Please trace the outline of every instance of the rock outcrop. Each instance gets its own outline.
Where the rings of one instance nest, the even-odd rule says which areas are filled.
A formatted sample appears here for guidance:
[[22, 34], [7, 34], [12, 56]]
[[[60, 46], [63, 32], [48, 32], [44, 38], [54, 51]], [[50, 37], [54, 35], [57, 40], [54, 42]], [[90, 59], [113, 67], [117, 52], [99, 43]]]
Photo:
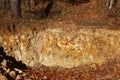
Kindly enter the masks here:
[[[0, 34], [0, 45], [4, 47], [5, 51], [10, 55], [16, 58], [16, 60], [21, 61], [29, 66], [40, 66], [40, 64], [46, 65], [49, 66], [60, 66], [68, 68], [75, 67], [82, 65], [95, 63], [100, 64], [104, 63], [108, 59], [113, 58], [120, 55], [120, 30], [114, 30], [95, 28], [94, 29], [89, 27], [87, 28], [79, 28], [77, 27], [73, 29], [68, 27], [63, 29], [61, 28], [53, 28], [55, 29], [50, 28], [42, 30], [41, 30], [38, 28], [37, 27], [33, 29], [26, 27], [22, 28], [18, 30], [16, 27], [16, 32], [8, 34], [7, 32], [3, 34]], [[1, 30], [1, 32], [3, 31], [5, 30]]]

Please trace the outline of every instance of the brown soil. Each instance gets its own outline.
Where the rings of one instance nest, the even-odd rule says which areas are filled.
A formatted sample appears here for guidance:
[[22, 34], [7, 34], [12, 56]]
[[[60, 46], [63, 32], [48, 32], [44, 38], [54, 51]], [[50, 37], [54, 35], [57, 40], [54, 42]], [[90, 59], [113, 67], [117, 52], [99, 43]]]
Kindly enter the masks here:
[[25, 80], [29, 79], [34, 80], [119, 80], [120, 78], [120, 58], [115, 58], [108, 61], [108, 62], [102, 65], [99, 65], [95, 64], [82, 66], [70, 69], [66, 69], [57, 67], [50, 67], [40, 66], [39, 69], [30, 69], [26, 70], [27, 74], [24, 78], [25, 78]]

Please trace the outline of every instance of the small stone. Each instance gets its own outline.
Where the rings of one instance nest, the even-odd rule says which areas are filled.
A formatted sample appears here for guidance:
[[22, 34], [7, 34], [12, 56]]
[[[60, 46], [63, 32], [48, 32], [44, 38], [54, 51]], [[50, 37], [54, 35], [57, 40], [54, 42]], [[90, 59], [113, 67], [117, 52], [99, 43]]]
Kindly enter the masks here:
[[15, 71], [18, 71], [19, 74], [23, 73], [23, 71], [19, 69], [15, 68]]
[[9, 75], [13, 78], [17, 77], [16, 76], [16, 72], [14, 71], [10, 71]]
[[21, 75], [17, 75], [16, 79], [14, 80], [22, 80], [22, 76]]
[[31, 79], [25, 79], [28, 80], [33, 80]]
[[9, 67], [6, 71], [8, 74], [10, 72], [10, 68]]
[[8, 80], [4, 75], [0, 74], [0, 80]]
[[9, 73], [10, 69], [5, 68], [7, 67], [2, 67], [5, 72]]
[[1, 63], [3, 67], [8, 67], [6, 66], [7, 62], [7, 61], [4, 59]]
[[49, 77], [45, 76], [42, 78], [46, 80], [46, 79]]
[[22, 76], [26, 76], [28, 74], [24, 73], [23, 72]]

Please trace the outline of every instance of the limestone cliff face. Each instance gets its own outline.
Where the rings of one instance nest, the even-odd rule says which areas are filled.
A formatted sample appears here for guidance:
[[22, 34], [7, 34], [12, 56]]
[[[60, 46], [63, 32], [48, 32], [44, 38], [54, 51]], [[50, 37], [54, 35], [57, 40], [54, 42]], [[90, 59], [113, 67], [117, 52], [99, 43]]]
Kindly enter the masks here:
[[[34, 29], [36, 30], [31, 29], [27, 29], [23, 28], [25, 29], [17, 30], [17, 33], [14, 34], [6, 32], [2, 29], [1, 28], [0, 41], [0, 45], [4, 47], [5, 51], [10, 55], [15, 57], [17, 60], [21, 60], [22, 61], [26, 64], [33, 67], [35, 66], [39, 66], [38, 63], [49, 66], [60, 66], [68, 68], [74, 67], [82, 65], [95, 63], [100, 64], [104, 63], [107, 59], [115, 57], [120, 55], [120, 30], [116, 30], [100, 29], [94, 29], [88, 28], [90, 29], [82, 28], [78, 30], [74, 29], [72, 29], [68, 31], [64, 29], [60, 28], [56, 28], [52, 29], [49, 28], [44, 30]], [[3, 33], [4, 31], [4, 34], [1, 33]]]

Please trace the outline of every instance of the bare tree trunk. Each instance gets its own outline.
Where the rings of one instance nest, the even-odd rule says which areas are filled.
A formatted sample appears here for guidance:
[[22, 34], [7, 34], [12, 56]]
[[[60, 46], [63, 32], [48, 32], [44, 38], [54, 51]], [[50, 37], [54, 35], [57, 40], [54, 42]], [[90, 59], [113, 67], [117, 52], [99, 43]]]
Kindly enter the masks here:
[[21, 4], [21, 0], [10, 0], [11, 10], [12, 17], [17, 18], [21, 18], [22, 17], [20, 4]]
[[35, 0], [35, 1], [34, 5], [36, 6], [41, 2], [39, 0]]
[[30, 9], [34, 9], [34, 8], [37, 4], [36, 0], [28, 0], [27, 4], [28, 2], [28, 7], [30, 11]]
[[1, 10], [5, 10], [6, 4], [5, 5], [5, 0], [1, 0]]
[[9, 9], [10, 9], [10, 0], [5, 0], [6, 2], [6, 8]]
[[28, 7], [30, 11], [31, 4], [31, 1], [29, 0], [28, 0], [27, 4], [28, 2]]
[[109, 10], [112, 9], [113, 6], [116, 6], [117, 0], [106, 0], [106, 6]]
[[5, 0], [2, 0], [2, 9], [6, 9], [4, 8], [6, 7]]
[[21, 1], [25, 6], [25, 0], [21, 0]]
[[31, 0], [31, 4], [32, 10], [36, 5], [36, 0]]
[[9, 0], [0, 0], [0, 10], [3, 11], [4, 14], [6, 14], [7, 10], [10, 9], [10, 5]]

